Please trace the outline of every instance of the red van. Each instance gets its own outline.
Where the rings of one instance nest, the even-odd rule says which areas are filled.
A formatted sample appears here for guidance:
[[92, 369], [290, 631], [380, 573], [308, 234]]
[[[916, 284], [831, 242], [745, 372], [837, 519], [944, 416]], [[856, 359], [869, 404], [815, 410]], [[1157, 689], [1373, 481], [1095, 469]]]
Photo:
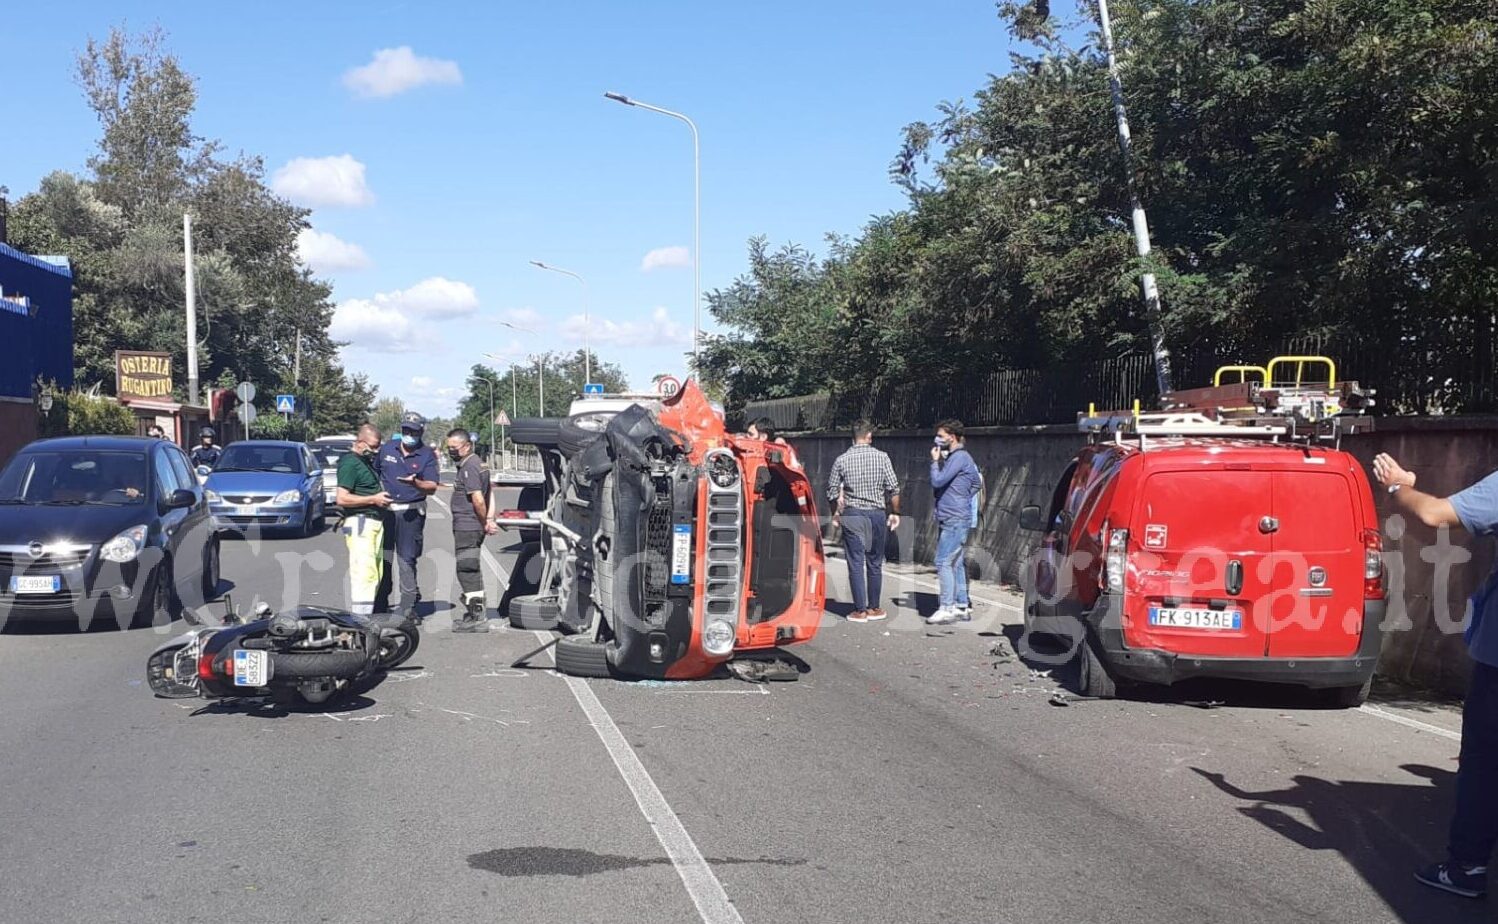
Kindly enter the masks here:
[[1355, 706], [1365, 700], [1381, 647], [1385, 605], [1381, 542], [1370, 485], [1360, 465], [1346, 452], [1316, 443], [1179, 434], [1161, 439], [1115, 439], [1085, 447], [1062, 476], [1048, 509], [1024, 507], [1020, 526], [1045, 533], [1025, 572], [1025, 631], [1068, 639], [1077, 653], [1079, 690], [1085, 695], [1113, 696], [1118, 682], [1169, 684], [1190, 677], [1233, 678], [1313, 687], [1329, 704]]

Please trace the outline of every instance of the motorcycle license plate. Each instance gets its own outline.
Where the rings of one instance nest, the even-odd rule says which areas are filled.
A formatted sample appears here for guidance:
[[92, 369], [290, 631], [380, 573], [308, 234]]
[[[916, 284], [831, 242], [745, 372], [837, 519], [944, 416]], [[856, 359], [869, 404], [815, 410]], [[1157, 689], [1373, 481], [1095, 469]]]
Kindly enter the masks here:
[[268, 681], [269, 665], [268, 652], [245, 650], [234, 651], [234, 685], [245, 687], [264, 687]]
[[59, 592], [61, 588], [61, 577], [57, 575], [45, 575], [41, 576], [11, 576], [9, 584], [11, 592], [17, 594], [46, 594]]
[[1198, 629], [1212, 631], [1236, 631], [1242, 629], [1242, 610], [1218, 610], [1194, 608], [1152, 607], [1149, 610], [1149, 621], [1152, 626], [1174, 628]]
[[672, 546], [671, 583], [676, 585], [687, 584], [690, 580], [691, 552], [691, 527], [687, 524], [676, 524], [673, 529]]

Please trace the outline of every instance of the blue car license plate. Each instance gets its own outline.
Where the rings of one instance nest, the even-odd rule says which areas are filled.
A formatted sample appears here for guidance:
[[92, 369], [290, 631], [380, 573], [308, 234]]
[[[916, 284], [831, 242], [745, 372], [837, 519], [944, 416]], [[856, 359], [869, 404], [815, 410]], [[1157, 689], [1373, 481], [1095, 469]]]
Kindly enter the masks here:
[[11, 577], [9, 581], [9, 590], [15, 594], [47, 594], [56, 593], [61, 590], [61, 577], [57, 575], [21, 575]]

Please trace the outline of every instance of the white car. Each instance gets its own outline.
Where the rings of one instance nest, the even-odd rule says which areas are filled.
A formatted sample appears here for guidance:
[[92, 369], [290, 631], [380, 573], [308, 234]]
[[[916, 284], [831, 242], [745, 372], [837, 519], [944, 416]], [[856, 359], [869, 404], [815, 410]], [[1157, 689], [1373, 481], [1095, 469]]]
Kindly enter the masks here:
[[342, 457], [350, 452], [357, 437], [353, 435], [337, 435], [320, 438], [309, 443], [309, 448], [321, 465], [326, 508], [330, 511], [336, 509], [337, 498], [336, 485], [338, 463]]

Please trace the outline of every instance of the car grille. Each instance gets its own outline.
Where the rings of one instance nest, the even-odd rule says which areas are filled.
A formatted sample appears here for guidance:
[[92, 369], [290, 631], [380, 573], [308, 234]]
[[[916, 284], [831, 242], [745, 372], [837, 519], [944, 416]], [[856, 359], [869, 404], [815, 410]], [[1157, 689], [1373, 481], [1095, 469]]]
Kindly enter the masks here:
[[34, 568], [44, 570], [61, 568], [79, 565], [87, 558], [91, 548], [84, 548], [46, 552], [36, 558], [26, 551], [0, 550], [0, 569], [8, 572], [16, 569], [29, 570]]
[[239, 506], [247, 506], [267, 503], [272, 499], [272, 495], [247, 495], [243, 494], [229, 495], [221, 495], [224, 502]]
[[65, 587], [61, 592], [49, 594], [14, 594], [0, 587], [0, 608], [51, 607], [69, 606], [77, 603], [81, 595], [76, 591]]
[[647, 516], [645, 554], [646, 578], [644, 593], [646, 602], [664, 602], [670, 578], [670, 561], [673, 529], [671, 483], [670, 478], [658, 478], [655, 482], [655, 499]]

